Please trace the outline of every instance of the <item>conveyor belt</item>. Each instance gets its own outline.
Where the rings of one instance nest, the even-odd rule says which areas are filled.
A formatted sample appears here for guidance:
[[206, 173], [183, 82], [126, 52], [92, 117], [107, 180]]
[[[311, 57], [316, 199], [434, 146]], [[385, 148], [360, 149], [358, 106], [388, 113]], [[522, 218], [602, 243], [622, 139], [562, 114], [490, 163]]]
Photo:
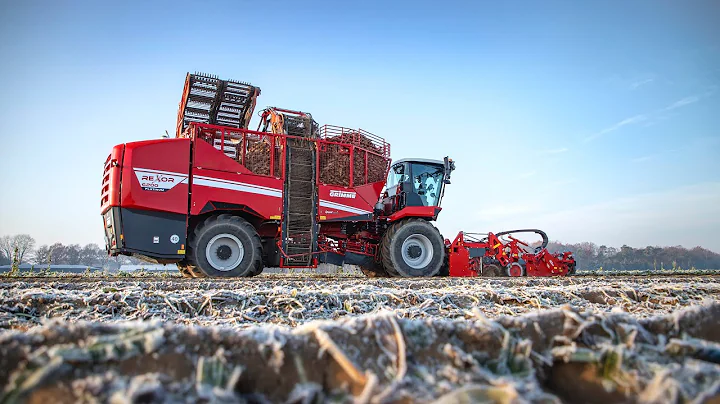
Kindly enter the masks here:
[[[301, 139], [291, 139], [287, 140], [287, 165], [284, 192], [284, 214], [282, 228], [283, 249], [288, 256], [284, 261], [285, 266], [307, 267], [312, 265], [313, 253], [317, 239], [317, 227], [316, 218], [317, 212], [316, 163], [314, 143]], [[316, 137], [312, 118], [308, 115], [300, 116], [284, 115], [285, 133], [304, 138], [312, 138]]]

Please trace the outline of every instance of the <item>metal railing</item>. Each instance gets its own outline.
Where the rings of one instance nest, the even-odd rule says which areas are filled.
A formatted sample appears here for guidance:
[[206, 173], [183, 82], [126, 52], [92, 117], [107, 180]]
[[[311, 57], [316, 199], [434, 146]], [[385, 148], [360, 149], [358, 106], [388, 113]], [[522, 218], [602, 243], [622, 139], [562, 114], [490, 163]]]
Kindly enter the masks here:
[[190, 123], [189, 127], [179, 136], [205, 141], [230, 158], [242, 165], [254, 174], [282, 178], [285, 170], [283, 160], [287, 139], [291, 138], [314, 143], [317, 151], [317, 182], [323, 184], [348, 187], [353, 187], [386, 180], [390, 162], [390, 145], [382, 138], [360, 129], [356, 130], [336, 126], [326, 125], [320, 128], [318, 140], [293, 136], [199, 123]]

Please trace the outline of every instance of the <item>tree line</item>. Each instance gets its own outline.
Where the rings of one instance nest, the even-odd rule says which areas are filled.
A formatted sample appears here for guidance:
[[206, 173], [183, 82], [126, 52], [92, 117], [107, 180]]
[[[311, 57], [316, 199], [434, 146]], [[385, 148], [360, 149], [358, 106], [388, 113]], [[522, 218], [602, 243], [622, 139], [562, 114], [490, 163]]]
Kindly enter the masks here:
[[620, 248], [610, 247], [603, 245], [599, 246], [590, 242], [584, 242], [573, 244], [565, 244], [558, 242], [550, 242], [547, 247], [550, 252], [572, 251], [577, 263], [577, 268], [583, 270], [609, 269], [622, 270], [656, 270], [679, 269], [720, 269], [720, 254], [699, 246], [689, 249], [681, 246], [661, 247], [648, 246], [644, 248], [634, 248], [624, 245]]
[[[626, 245], [618, 248], [586, 242], [567, 244], [559, 242], [549, 242], [547, 249], [552, 252], [572, 251], [580, 270], [608, 269], [627, 270], [639, 269], [644, 270], [681, 269], [720, 269], [720, 254], [701, 247], [689, 249], [680, 246], [633, 248]], [[9, 265], [15, 262], [19, 265], [25, 263], [33, 264], [41, 268], [50, 265], [81, 265], [108, 268], [115, 268], [125, 264], [140, 264], [140, 260], [128, 256], [109, 257], [105, 250], [96, 244], [81, 245], [56, 243], [35, 248], [36, 242], [32, 237], [26, 234], [0, 236], [0, 265]]]
[[6, 235], [0, 237], [0, 265], [31, 264], [41, 269], [53, 265], [78, 265], [116, 269], [121, 265], [130, 264], [138, 265], [141, 261], [135, 258], [126, 256], [110, 257], [105, 250], [96, 244], [92, 243], [84, 245], [55, 243], [50, 245], [41, 245], [35, 249], [36, 241], [30, 235], [24, 234]]

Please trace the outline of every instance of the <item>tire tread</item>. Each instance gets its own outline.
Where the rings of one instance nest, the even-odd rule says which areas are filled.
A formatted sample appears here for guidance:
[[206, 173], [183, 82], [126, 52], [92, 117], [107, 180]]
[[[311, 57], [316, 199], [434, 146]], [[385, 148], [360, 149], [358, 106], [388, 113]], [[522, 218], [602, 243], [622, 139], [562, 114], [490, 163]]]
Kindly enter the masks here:
[[[381, 245], [381, 249], [382, 263], [385, 270], [390, 276], [398, 277], [402, 276], [393, 265], [392, 259], [391, 242], [395, 237], [400, 228], [415, 222], [423, 222], [431, 227], [439, 235], [441, 240], [443, 239], [439, 231], [431, 222], [418, 218], [411, 218], [403, 220], [392, 223], [388, 228], [382, 238]], [[441, 249], [441, 253], [446, 255], [444, 243]], [[444, 264], [446, 257], [443, 258], [440, 270], [442, 270], [442, 264]]]

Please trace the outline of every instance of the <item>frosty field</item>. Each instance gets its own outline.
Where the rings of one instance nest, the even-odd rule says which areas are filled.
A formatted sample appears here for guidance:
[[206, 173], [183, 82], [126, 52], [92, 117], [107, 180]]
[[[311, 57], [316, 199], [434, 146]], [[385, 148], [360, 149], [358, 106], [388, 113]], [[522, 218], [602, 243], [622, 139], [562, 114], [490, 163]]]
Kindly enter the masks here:
[[264, 275], [246, 280], [188, 280], [177, 277], [40, 277], [0, 278], [0, 386], [4, 389], [1, 401], [77, 401], [150, 402], [154, 401], [277, 402], [422, 402], [462, 400], [496, 402], [605, 402], [623, 400], [634, 402], [699, 401], [720, 399], [720, 275], [708, 275], [494, 279], [370, 279], [362, 277]]

